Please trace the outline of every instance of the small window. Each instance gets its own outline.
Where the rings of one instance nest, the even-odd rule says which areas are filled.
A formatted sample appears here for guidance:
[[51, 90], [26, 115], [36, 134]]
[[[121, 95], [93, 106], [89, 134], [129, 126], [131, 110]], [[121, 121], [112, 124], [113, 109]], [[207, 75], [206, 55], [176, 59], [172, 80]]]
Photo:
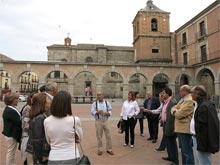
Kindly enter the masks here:
[[151, 21], [151, 31], [156, 31], [154, 32], [158, 31], [157, 24], [157, 19], [153, 18]]
[[205, 22], [203, 21], [199, 23], [199, 35], [200, 37], [205, 35], [206, 33], [205, 26]]
[[182, 46], [186, 45], [187, 43], [187, 38], [186, 33], [183, 33], [182, 36]]
[[60, 71], [55, 71], [54, 74], [54, 78], [60, 78]]
[[186, 65], [188, 64], [188, 58], [187, 60], [188, 56], [187, 58], [187, 53], [183, 53], [183, 64]]
[[206, 45], [204, 45], [200, 47], [201, 53], [201, 62], [206, 62], [207, 60], [207, 54]]
[[152, 53], [159, 53], [159, 49], [152, 49]]
[[86, 64], [87, 63], [93, 62], [93, 61], [92, 57], [87, 57], [85, 60]]

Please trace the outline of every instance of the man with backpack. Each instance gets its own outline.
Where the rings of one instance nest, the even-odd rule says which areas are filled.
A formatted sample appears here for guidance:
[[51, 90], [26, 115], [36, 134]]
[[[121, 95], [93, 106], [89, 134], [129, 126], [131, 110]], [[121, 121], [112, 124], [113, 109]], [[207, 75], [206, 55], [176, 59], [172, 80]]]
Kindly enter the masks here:
[[112, 150], [111, 136], [110, 127], [109, 117], [112, 115], [112, 108], [109, 102], [105, 100], [102, 92], [98, 92], [97, 95], [97, 101], [95, 101], [92, 105], [91, 109], [91, 113], [95, 118], [96, 135], [98, 143], [98, 155], [102, 155], [103, 153], [103, 146], [102, 139], [103, 131], [104, 131], [106, 139], [106, 152], [111, 155], [114, 155], [114, 153]]

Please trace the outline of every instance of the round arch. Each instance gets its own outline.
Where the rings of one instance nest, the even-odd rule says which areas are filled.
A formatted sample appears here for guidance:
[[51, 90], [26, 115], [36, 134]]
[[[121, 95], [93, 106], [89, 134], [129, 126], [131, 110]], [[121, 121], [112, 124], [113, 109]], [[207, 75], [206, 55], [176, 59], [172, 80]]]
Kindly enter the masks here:
[[214, 85], [215, 80], [214, 73], [213, 75], [212, 71], [206, 68], [205, 68], [201, 70], [200, 70], [197, 75], [196, 80], [198, 85], [203, 85], [206, 89], [208, 93], [210, 96], [215, 95], [215, 83]]
[[168, 82], [169, 79], [167, 75], [163, 73], [160, 73], [155, 76], [154, 77], [152, 82], [153, 84], [153, 92], [154, 96], [157, 96], [158, 97], [160, 92], [161, 92], [164, 87], [167, 86]]
[[123, 94], [123, 77], [118, 72], [114, 71], [109, 71], [111, 72], [105, 72], [107, 73], [103, 76], [102, 83], [102, 91], [105, 97], [108, 98], [122, 98]]

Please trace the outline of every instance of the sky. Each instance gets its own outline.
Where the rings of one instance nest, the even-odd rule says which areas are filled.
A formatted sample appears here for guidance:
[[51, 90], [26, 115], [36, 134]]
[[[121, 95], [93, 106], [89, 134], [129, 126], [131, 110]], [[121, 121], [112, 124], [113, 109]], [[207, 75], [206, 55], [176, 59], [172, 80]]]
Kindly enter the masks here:
[[[74, 45], [82, 43], [93, 44], [99, 44], [119, 46], [132, 46], [133, 34], [132, 22], [138, 11], [146, 6], [147, 0], [0, 0], [0, 54], [3, 54], [15, 60], [30, 61], [47, 61], [47, 48], [45, 47], [55, 44], [64, 44], [64, 40], [68, 35], [72, 40], [72, 44]], [[216, 0], [153, 0], [153, 2], [156, 6], [165, 11], [170, 12], [170, 31], [173, 32]]]

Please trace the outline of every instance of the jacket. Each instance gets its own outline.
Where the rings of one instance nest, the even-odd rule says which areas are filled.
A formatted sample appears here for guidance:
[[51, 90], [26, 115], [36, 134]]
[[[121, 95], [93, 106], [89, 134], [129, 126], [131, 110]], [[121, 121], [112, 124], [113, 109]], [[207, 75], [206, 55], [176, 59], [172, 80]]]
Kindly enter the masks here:
[[176, 106], [176, 101], [175, 99], [171, 99], [168, 105], [167, 106], [166, 115], [166, 119], [165, 134], [167, 136], [174, 136], [176, 135], [174, 131], [174, 118], [175, 120], [174, 116], [171, 115], [171, 109], [175, 104]]
[[[152, 97], [152, 101], [150, 110], [154, 110], [158, 108], [160, 106], [160, 102], [158, 98], [154, 97]], [[145, 114], [147, 118], [157, 119], [159, 116], [159, 114], [144, 113], [144, 116]], [[147, 108], [148, 100], [147, 98], [144, 102], [144, 108]]]
[[199, 105], [198, 106], [195, 112], [194, 118], [195, 120], [195, 128], [197, 144], [197, 149], [198, 151], [214, 153], [219, 151], [219, 121], [217, 112], [214, 106], [211, 101], [207, 100], [205, 101], [204, 101]]
[[173, 114], [175, 117], [175, 132], [177, 133], [181, 133], [190, 134], [190, 124], [194, 110], [194, 103], [190, 94], [186, 96], [185, 96], [183, 100], [181, 99], [178, 103], [177, 105], [173, 106], [172, 110], [177, 109], [175, 113]]
[[21, 118], [19, 114], [9, 106], [7, 106], [4, 111], [3, 114], [3, 120], [4, 124], [2, 134], [3, 134], [8, 137], [12, 137], [12, 138], [16, 139], [17, 142], [20, 142], [22, 133]]
[[40, 114], [30, 120], [29, 129], [29, 139], [27, 145], [26, 151], [33, 154], [34, 161], [36, 161], [40, 163], [42, 163], [43, 159], [43, 156], [49, 156], [50, 148], [49, 144], [47, 142], [44, 129], [44, 121], [46, 117], [46, 115], [44, 114]]

